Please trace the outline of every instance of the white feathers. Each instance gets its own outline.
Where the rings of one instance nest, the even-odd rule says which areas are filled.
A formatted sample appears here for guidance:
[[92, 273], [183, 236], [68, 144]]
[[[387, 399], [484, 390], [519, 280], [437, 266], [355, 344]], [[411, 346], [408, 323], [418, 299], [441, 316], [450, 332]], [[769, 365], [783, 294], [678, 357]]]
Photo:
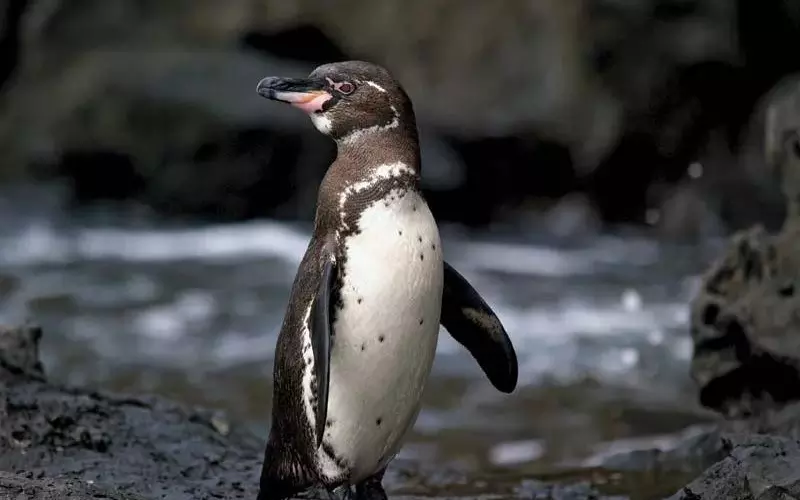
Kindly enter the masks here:
[[326, 135], [329, 135], [332, 129], [332, 120], [324, 113], [310, 113], [311, 120], [313, 124], [317, 129], [317, 130]]
[[387, 93], [386, 89], [376, 83], [368, 80], [364, 82], [374, 88], [383, 93]]
[[349, 144], [361, 139], [364, 135], [369, 135], [399, 127], [399, 118], [395, 116], [390, 123], [386, 125], [375, 125], [373, 126], [355, 130], [343, 137], [340, 141], [345, 144]]
[[[339, 205], [340, 225], [345, 231], [349, 229], [346, 223], [346, 212], [344, 208], [349, 197], [358, 192], [368, 189], [377, 183], [407, 173], [411, 171], [410, 167], [406, 164], [402, 162], [394, 162], [396, 163], [383, 164], [374, 169], [369, 177], [362, 181], [354, 183], [349, 186], [341, 192], [339, 200]], [[340, 239], [337, 231], [337, 243]]]
[[310, 317], [314, 300], [310, 300], [303, 318], [302, 327], [302, 354], [304, 366], [302, 378], [302, 397], [306, 415], [312, 429], [316, 429], [316, 416], [312, 401], [313, 397], [312, 382], [314, 378], [314, 372], [315, 362], [309, 326]]
[[[422, 197], [414, 191], [394, 190], [362, 211], [358, 224], [359, 232], [351, 234], [339, 244], [347, 249], [341, 292], [343, 306], [333, 327], [336, 335], [331, 356], [328, 415], [331, 425], [325, 430], [325, 441], [350, 468], [350, 481], [358, 482], [386, 465], [398, 451], [408, 430], [412, 427], [420, 409], [420, 399], [433, 362], [438, 337], [443, 279], [441, 247], [436, 223]], [[380, 166], [369, 179], [350, 188], [351, 193], [410, 169], [403, 162]], [[318, 465], [323, 476], [334, 477], [342, 471], [319, 449]]]
[[341, 138], [338, 142], [345, 144], [350, 144], [355, 142], [366, 136], [393, 129], [398, 127], [400, 123], [400, 116], [399, 112], [395, 106], [391, 104], [391, 108], [393, 112], [393, 119], [388, 124], [382, 125], [374, 125], [372, 126], [354, 130], [345, 136]]

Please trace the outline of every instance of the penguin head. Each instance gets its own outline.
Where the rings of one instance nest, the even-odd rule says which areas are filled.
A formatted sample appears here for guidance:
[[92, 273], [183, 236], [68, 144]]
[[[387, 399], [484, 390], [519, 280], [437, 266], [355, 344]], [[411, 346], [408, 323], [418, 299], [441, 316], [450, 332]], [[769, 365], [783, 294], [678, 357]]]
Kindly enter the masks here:
[[327, 64], [318, 67], [306, 78], [267, 77], [258, 82], [257, 91], [262, 97], [291, 104], [307, 113], [318, 130], [339, 142], [349, 143], [372, 134], [398, 129], [416, 128], [413, 110], [410, 100], [400, 85], [386, 69], [371, 63], [360, 61], [347, 61]]

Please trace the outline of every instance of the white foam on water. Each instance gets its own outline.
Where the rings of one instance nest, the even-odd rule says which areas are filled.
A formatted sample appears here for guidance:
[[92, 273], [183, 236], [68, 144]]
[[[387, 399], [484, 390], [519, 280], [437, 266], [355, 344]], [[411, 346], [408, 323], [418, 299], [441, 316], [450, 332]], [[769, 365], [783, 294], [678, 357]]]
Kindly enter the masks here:
[[[310, 239], [310, 230], [273, 220], [175, 229], [58, 228], [42, 219], [0, 236], [0, 266], [20, 270], [26, 295], [53, 293], [70, 295], [94, 307], [106, 307], [116, 299], [122, 309], [138, 302], [155, 302], [126, 314], [125, 334], [140, 337], [142, 342], [119, 342], [118, 355], [174, 364], [195, 362], [193, 355], [220, 365], [269, 361], [284, 310], [266, 315], [260, 294], [252, 292], [233, 302], [228, 294], [242, 284], [218, 273], [205, 284], [201, 267], [192, 270], [192, 282], [164, 296], [167, 285], [157, 269], [131, 268], [130, 277], [121, 282], [87, 283], [82, 270], [75, 271], [77, 279], [63, 279], [70, 265], [78, 262], [90, 269], [95, 261], [117, 261], [120, 265], [194, 262], [198, 264], [226, 262], [234, 266], [238, 259], [272, 258], [286, 263], [275, 270], [292, 278]], [[604, 377], [623, 376], [640, 364], [641, 352], [631, 344], [632, 339], [661, 350], [676, 361], [685, 362], [692, 353], [688, 335], [675, 341], [668, 332], [688, 325], [687, 295], [696, 287], [697, 278], [674, 276], [675, 283], [684, 280], [680, 296], [652, 301], [631, 276], [622, 278], [615, 296], [602, 296], [580, 282], [606, 265], [631, 270], [650, 268], [661, 259], [662, 249], [653, 242], [606, 237], [580, 248], [567, 249], [537, 244], [484, 241], [466, 236], [445, 238], [446, 259], [464, 274], [498, 314], [518, 352], [521, 384], [534, 382], [543, 375], [572, 376], [584, 369]], [[530, 289], [553, 286], [536, 282], [537, 276], [564, 283], [564, 296], [544, 303], [533, 301], [520, 305], [516, 289], [496, 274], [511, 273]], [[74, 324], [75, 337], [107, 336], [107, 318], [93, 319], [90, 314]], [[438, 347], [441, 355], [469, 356], [444, 330]], [[287, 301], [291, 280], [269, 282], [269, 293]], [[581, 343], [589, 339], [606, 348], [589, 356]], [[105, 354], [113, 355], [114, 339], [96, 339]], [[215, 334], [212, 342], [197, 333], [203, 324]], [[475, 366], [469, 366], [470, 373], [480, 373]], [[221, 323], [216, 317], [234, 317]]]
[[205, 260], [230, 259], [252, 257], [276, 257], [298, 265], [310, 238], [310, 234], [288, 225], [275, 222], [263, 222], [205, 226], [201, 228], [175, 229], [104, 229], [86, 228], [69, 231], [56, 228], [46, 222], [36, 222], [15, 233], [0, 236], [0, 264], [8, 266], [40, 265], [104, 259], [110, 259], [128, 262], [165, 262], [195, 259]]
[[489, 459], [494, 465], [503, 466], [514, 465], [522, 463], [535, 461], [543, 456], [545, 452], [545, 445], [539, 440], [523, 440], [519, 441], [505, 442], [496, 445], [489, 451]]
[[462, 264], [475, 271], [492, 271], [526, 275], [550, 276], [554, 277], [590, 274], [596, 272], [599, 265], [617, 264], [624, 263], [634, 266], [646, 265], [656, 263], [659, 257], [658, 245], [650, 242], [640, 241], [621, 242], [615, 238], [599, 239], [593, 247], [578, 249], [567, 249], [528, 244], [468, 240], [455, 243], [446, 242], [445, 248], [454, 254]]

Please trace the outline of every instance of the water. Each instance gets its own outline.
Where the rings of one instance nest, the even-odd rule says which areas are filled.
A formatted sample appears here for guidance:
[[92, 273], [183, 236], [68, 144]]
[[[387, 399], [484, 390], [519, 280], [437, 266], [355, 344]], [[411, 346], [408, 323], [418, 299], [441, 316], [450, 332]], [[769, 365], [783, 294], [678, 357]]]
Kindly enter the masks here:
[[[691, 246], [671, 245], [634, 234], [597, 236], [581, 241], [562, 241], [544, 234], [466, 232], [455, 227], [442, 227], [445, 258], [474, 284], [504, 323], [520, 358], [519, 389], [511, 396], [495, 391], [466, 351], [443, 330], [423, 412], [401, 457], [424, 467], [446, 466], [476, 477], [489, 471], [546, 474], [564, 467], [590, 465], [609, 450], [663, 442], [665, 435], [705, 418], [696, 403], [696, 391], [688, 377], [691, 344], [688, 333], [688, 303], [704, 269], [719, 250], [720, 241]], [[14, 324], [30, 317], [44, 327], [43, 360], [52, 380], [132, 392], [154, 392], [192, 404], [224, 409], [232, 419], [265, 434], [268, 423], [273, 348], [296, 270], [310, 235], [310, 225], [270, 221], [223, 225], [160, 225], [146, 219], [128, 227], [91, 217], [78, 217], [46, 204], [31, 204], [26, 197], [4, 198], [0, 205], [0, 321]]]

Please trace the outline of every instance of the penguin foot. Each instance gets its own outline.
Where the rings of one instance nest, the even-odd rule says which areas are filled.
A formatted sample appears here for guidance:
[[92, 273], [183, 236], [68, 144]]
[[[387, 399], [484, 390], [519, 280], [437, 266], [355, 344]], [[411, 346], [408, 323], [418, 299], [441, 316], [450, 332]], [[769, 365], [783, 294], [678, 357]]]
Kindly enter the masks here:
[[385, 468], [357, 485], [356, 486], [356, 500], [387, 500], [387, 495], [382, 485], [382, 481], [385, 470]]

